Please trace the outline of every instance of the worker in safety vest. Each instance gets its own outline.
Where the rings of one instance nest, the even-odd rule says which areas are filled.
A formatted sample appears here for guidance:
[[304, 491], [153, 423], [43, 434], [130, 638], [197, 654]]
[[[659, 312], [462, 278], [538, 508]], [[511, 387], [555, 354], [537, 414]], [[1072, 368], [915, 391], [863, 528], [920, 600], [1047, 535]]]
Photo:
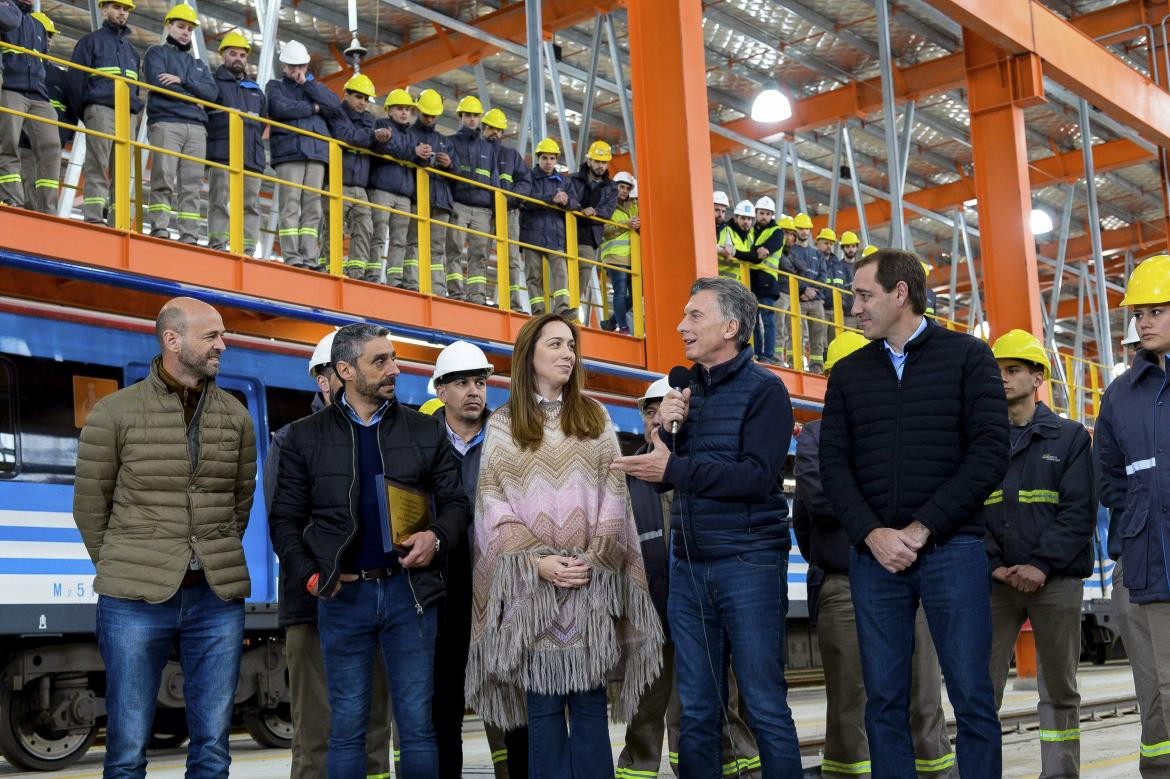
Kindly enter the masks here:
[[[1115, 582], [1122, 582], [1135, 609], [1128, 610], [1127, 653], [1139, 658], [1132, 666], [1143, 718], [1139, 767], [1144, 778], [1170, 776], [1170, 557], [1163, 540], [1170, 529], [1170, 456], [1156, 456], [1170, 450], [1170, 417], [1166, 414], [1170, 393], [1170, 255], [1156, 255], [1139, 264], [1130, 277], [1121, 305], [1131, 307], [1141, 345], [1130, 368], [1107, 387], [1094, 430], [1094, 447], [1100, 466], [1100, 501], [1115, 512], [1121, 512], [1116, 533], [1120, 538], [1120, 558], [1114, 572]], [[1156, 690], [1157, 695], [1147, 697], [1146, 690]]]
[[1039, 662], [1039, 732], [1043, 777], [1077, 777], [1080, 769], [1079, 696], [1076, 677], [1081, 648], [1081, 613], [1085, 578], [1092, 573], [1094, 560], [1092, 541], [1096, 528], [1097, 504], [1090, 434], [1080, 423], [1059, 417], [1035, 396], [1050, 376], [1051, 366], [1046, 349], [1034, 335], [1022, 330], [1012, 330], [999, 337], [991, 347], [1001, 373], [1008, 404], [1011, 446], [1008, 471], [1001, 486], [985, 500], [984, 516], [991, 583], [992, 640], [990, 670], [996, 693], [997, 708], [1001, 703], [1015, 644], [1024, 621], [1030, 619]]
[[551, 138], [545, 138], [536, 145], [537, 167], [533, 169], [531, 197], [549, 205], [547, 206], [525, 201], [521, 205], [521, 241], [552, 251], [524, 248], [525, 273], [532, 313], [536, 315], [545, 313], [546, 303], [543, 281], [543, 264], [546, 260], [549, 268], [549, 289], [553, 311], [570, 319], [577, 319], [577, 310], [570, 309], [566, 258], [562, 254], [566, 250], [565, 217], [563, 212], [555, 206], [572, 211], [577, 210], [576, 189], [565, 175], [556, 170], [561, 147]]
[[[468, 95], [459, 102], [456, 112], [462, 126], [450, 139], [454, 173], [477, 184], [498, 186], [497, 147], [484, 138], [482, 132], [483, 106], [478, 98]], [[487, 270], [488, 257], [494, 252], [493, 241], [485, 236], [448, 228], [446, 250], [448, 294], [451, 298], [486, 304]], [[453, 202], [452, 225], [494, 235], [495, 227], [493, 218], [495, 195], [493, 190], [458, 180], [451, 180]]]
[[754, 337], [757, 361], [770, 364], [781, 364], [775, 356], [776, 340], [776, 313], [772, 308], [776, 306], [787, 280], [779, 277], [780, 259], [784, 245], [784, 233], [774, 218], [776, 206], [771, 197], [763, 196], [754, 204], [756, 215], [754, 250], [756, 255], [754, 262], [764, 267], [752, 269], [750, 275], [751, 290], [756, 296], [761, 307]]
[[723, 250], [719, 263], [719, 275], [741, 279], [741, 262], [755, 263], [756, 259], [754, 248], [755, 236], [754, 228], [755, 218], [755, 209], [752, 201], [744, 200], [738, 203], [733, 210], [731, 219], [720, 232], [719, 243]]
[[[496, 147], [499, 186], [511, 192], [526, 196], [532, 191], [531, 172], [522, 155], [512, 146], [502, 142], [503, 134], [508, 128], [506, 115], [499, 109], [491, 109], [484, 114], [482, 136]], [[509, 286], [507, 291], [510, 297], [510, 309], [519, 312], [523, 308], [524, 272], [521, 249], [518, 243], [520, 232], [520, 200], [509, 197], [507, 201], [509, 272]], [[505, 291], [497, 288], [497, 300], [501, 300]]]
[[[261, 87], [247, 76], [247, 59], [251, 50], [251, 42], [239, 32], [233, 30], [224, 35], [219, 44], [221, 63], [214, 73], [218, 94], [215, 102], [223, 107], [238, 110], [243, 114], [243, 146], [244, 170], [263, 175], [267, 164], [264, 136], [266, 126], [252, 117], [267, 116], [267, 100]], [[208, 230], [209, 248], [228, 250], [230, 235], [230, 175], [228, 171], [210, 166], [208, 175], [209, 185]], [[250, 255], [254, 252], [260, 233], [260, 191], [262, 179], [246, 175], [243, 180], [244, 253]], [[230, 162], [230, 116], [228, 112], [210, 109], [207, 121], [207, 159], [227, 166]]]
[[[637, 200], [632, 196], [637, 186], [634, 176], [622, 170], [614, 176], [617, 194], [617, 202], [610, 219], [622, 227], [611, 225], [604, 225], [603, 240], [599, 252], [600, 258], [604, 263], [625, 268], [631, 268], [631, 233], [639, 232], [641, 223]], [[630, 318], [632, 307], [632, 290], [630, 274], [614, 271], [606, 271], [613, 289], [612, 316], [601, 323], [602, 328], [628, 334], [632, 326]]]
[[[170, 238], [170, 226], [176, 218], [180, 241], [193, 245], [199, 242], [202, 215], [200, 206], [205, 166], [200, 160], [206, 159], [207, 115], [203, 106], [174, 96], [170, 93], [212, 102], [218, 97], [218, 87], [208, 64], [193, 56], [193, 35], [199, 25], [197, 14], [190, 5], [179, 3], [171, 8], [164, 19], [165, 42], [149, 47], [143, 59], [143, 82], [169, 91], [148, 91], [146, 106], [149, 143], [159, 151], [152, 151], [149, 202], [147, 210], [154, 237]], [[184, 154], [181, 159], [166, 151]]]
[[[104, 76], [121, 76], [133, 81], [139, 78], [139, 58], [129, 40], [128, 16], [135, 8], [133, 0], [99, 0], [98, 6], [105, 19], [101, 26], [78, 41], [72, 53], [72, 62], [102, 72], [103, 76], [96, 76], [79, 69], [71, 69], [66, 82], [69, 105], [82, 120], [87, 129], [114, 136], [115, 130], [115, 80]], [[113, 143], [110, 138], [87, 134], [83, 172], [83, 215], [86, 222], [103, 223], [106, 219], [106, 209], [110, 204], [110, 184], [113, 177]], [[138, 87], [129, 87], [131, 119], [130, 134], [135, 132], [134, 118], [142, 109]]]
[[714, 230], [716, 242], [715, 250], [717, 259], [721, 262], [727, 255], [725, 246], [720, 242], [721, 234], [728, 220], [728, 211], [731, 207], [727, 193], [722, 191], [716, 190], [714, 193]]
[[382, 156], [373, 159], [368, 192], [371, 202], [380, 207], [373, 211], [373, 255], [380, 268], [383, 258], [386, 263], [386, 285], [414, 291], [419, 290], [419, 267], [416, 220], [409, 215], [416, 212], [416, 171], [399, 161], [416, 161], [424, 165], [428, 162], [417, 156], [417, 152], [424, 149], [421, 143], [416, 145], [412, 138], [411, 129], [415, 101], [406, 89], [398, 88], [391, 91], [384, 102], [387, 117], [376, 120], [374, 127], [390, 129], [390, 142], [374, 144], [373, 151]]
[[[2, 113], [0, 117], [0, 200], [11, 205], [52, 213], [56, 208], [61, 152], [59, 135], [56, 126], [10, 113]], [[3, 90], [0, 94], [0, 106], [41, 118], [56, 120], [57, 114], [51, 104], [46, 78], [46, 61], [34, 56], [13, 51], [5, 51], [3, 55]], [[0, 40], [38, 52], [47, 53], [51, 35], [43, 22], [37, 19], [32, 4], [22, 0], [16, 0], [15, 6], [19, 11], [19, 24], [12, 30], [0, 30]], [[21, 165], [20, 143], [22, 131], [27, 135], [35, 163], [32, 182], [24, 182]], [[33, 189], [34, 199], [25, 198], [26, 185]]]

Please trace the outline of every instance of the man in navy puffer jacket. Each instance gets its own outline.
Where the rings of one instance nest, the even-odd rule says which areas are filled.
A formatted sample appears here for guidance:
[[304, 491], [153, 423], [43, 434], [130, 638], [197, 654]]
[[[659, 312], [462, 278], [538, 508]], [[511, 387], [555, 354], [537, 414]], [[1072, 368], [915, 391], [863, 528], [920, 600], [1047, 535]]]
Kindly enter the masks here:
[[[60, 145], [57, 130], [54, 126], [36, 121], [24, 121], [23, 117], [7, 113], [0, 116], [0, 200], [19, 207], [34, 207], [46, 213], [55, 212], [60, 162]], [[3, 54], [3, 91], [0, 95], [0, 103], [6, 108], [53, 120], [57, 118], [55, 109], [51, 106], [46, 85], [44, 60], [14, 51]], [[48, 50], [48, 35], [44, 26], [32, 16], [33, 6], [24, 0], [14, 0], [20, 12], [19, 23], [14, 29], [4, 30], [0, 18], [0, 40], [44, 53]], [[35, 202], [26, 202], [24, 184], [21, 173], [19, 143], [22, 129], [29, 138], [35, 162]]]

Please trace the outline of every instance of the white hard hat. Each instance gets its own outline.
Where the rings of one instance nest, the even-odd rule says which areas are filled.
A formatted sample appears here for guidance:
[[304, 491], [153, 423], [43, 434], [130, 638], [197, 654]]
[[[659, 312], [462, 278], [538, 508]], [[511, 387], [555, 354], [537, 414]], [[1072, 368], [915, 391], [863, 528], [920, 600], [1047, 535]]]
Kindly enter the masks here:
[[737, 204], [733, 212], [733, 216], [744, 216], [755, 217], [755, 208], [749, 200], [743, 200]]
[[730, 207], [730, 203], [729, 198], [726, 192], [718, 190], [714, 192], [714, 204], [721, 205], [725, 207]]
[[307, 65], [310, 61], [310, 56], [306, 47], [298, 41], [294, 40], [285, 44], [280, 51], [279, 60], [282, 64], [293, 65]]
[[630, 195], [629, 193], [629, 198], [634, 199], [638, 199], [639, 195], [638, 194], [638, 188], [636, 183], [631, 190]]
[[479, 371], [490, 374], [495, 368], [488, 360], [484, 352], [477, 346], [466, 341], [459, 340], [452, 343], [441, 351], [436, 361], [433, 375], [428, 384], [428, 390], [429, 394], [435, 394], [435, 382], [450, 374], [463, 373]]
[[669, 378], [665, 376], [650, 384], [643, 395], [638, 399], [639, 407], [650, 401], [662, 400], [670, 390]]
[[319, 368], [331, 364], [331, 352], [336, 330], [333, 330], [326, 334], [317, 344], [310, 359], [308, 372], [311, 378], [316, 376], [315, 370]]
[[624, 170], [616, 174], [613, 179], [614, 183], [625, 183], [632, 187], [636, 186], [636, 181], [632, 175]]
[[1126, 346], [1139, 344], [1141, 340], [1137, 332], [1136, 323], [1136, 318], [1131, 318], [1127, 330], [1125, 337], [1121, 340], [1121, 345]]
[[771, 212], [774, 214], [776, 210], [775, 202], [769, 196], [763, 196], [756, 201], [755, 206], [755, 210], [766, 210]]

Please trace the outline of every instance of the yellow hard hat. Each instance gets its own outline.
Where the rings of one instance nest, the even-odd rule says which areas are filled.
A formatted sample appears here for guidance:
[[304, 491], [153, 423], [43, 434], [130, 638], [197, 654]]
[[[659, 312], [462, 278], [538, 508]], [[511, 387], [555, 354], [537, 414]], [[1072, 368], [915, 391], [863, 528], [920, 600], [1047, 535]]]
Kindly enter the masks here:
[[789, 216], [782, 216], [777, 223], [778, 227], [782, 230], [794, 231], [797, 229], [793, 218]]
[[827, 240], [836, 243], [837, 239], [836, 233], [833, 229], [826, 227], [821, 230], [816, 237], [819, 240]]
[[929, 276], [933, 269], [933, 266], [928, 262], [923, 259], [920, 263], [925, 275]]
[[457, 107], [457, 113], [463, 113], [482, 114], [484, 111], [481, 101], [475, 96], [468, 95], [461, 99]]
[[608, 162], [612, 160], [612, 151], [610, 145], [603, 141], [599, 140], [593, 142], [588, 149], [587, 154], [587, 158], [595, 161], [604, 162]]
[[808, 214], [804, 213], [798, 213], [794, 219], [795, 227], [798, 229], [812, 229], [813, 225], [812, 221]]
[[1161, 254], [1151, 257], [1140, 263], [1133, 271], [1128, 282], [1125, 295], [1121, 302], [1121, 306], [1142, 306], [1170, 302], [1170, 255]]
[[229, 32], [224, 36], [219, 45], [218, 51], [222, 53], [227, 48], [243, 48], [250, 53], [252, 46], [248, 39], [239, 32], [234, 30]]
[[435, 412], [444, 407], [444, 402], [436, 397], [428, 400], [419, 407], [419, 412], [426, 415], [433, 415]]
[[425, 89], [419, 96], [415, 104], [420, 113], [430, 116], [440, 116], [443, 112], [443, 100], [437, 91], [430, 89]]
[[195, 9], [185, 3], [179, 3], [171, 8], [164, 18], [164, 24], [168, 24], [174, 21], [185, 21], [195, 26], [199, 25], [198, 18]]
[[550, 137], [548, 137], [539, 142], [535, 149], [536, 154], [549, 154], [560, 155], [561, 151], [559, 146], [555, 140]]
[[49, 17], [41, 11], [34, 11], [28, 15], [41, 23], [45, 30], [49, 35], [53, 35], [57, 34], [57, 30]]
[[414, 101], [407, 90], [402, 88], [398, 88], [391, 91], [387, 97], [384, 106], [387, 109], [394, 105], [414, 106]]
[[376, 91], [373, 82], [367, 75], [358, 73], [349, 78], [345, 83], [343, 89], [349, 91], [357, 92], [366, 96], [371, 99], [376, 98]]
[[823, 366], [826, 374], [830, 373], [833, 366], [842, 359], [868, 344], [869, 340], [859, 333], [852, 331], [845, 331], [830, 342], [827, 349], [827, 358]]
[[133, 0], [101, 0], [98, 4], [99, 8], [108, 4], [114, 4], [123, 6], [132, 12], [136, 7]]
[[1051, 371], [1051, 364], [1047, 352], [1039, 340], [1033, 334], [1021, 329], [1014, 329], [999, 337], [994, 343], [992, 347], [993, 354], [996, 359], [1013, 359], [1039, 365], [1043, 368], [1045, 379], [1049, 378]]
[[508, 127], [506, 116], [500, 109], [493, 108], [487, 111], [483, 116], [482, 123], [487, 126], [506, 131]]
[[857, 235], [852, 231], [846, 231], [843, 232], [840, 238], [840, 246], [852, 245], [856, 245], [860, 243]]
[[864, 258], [876, 253], [880, 249], [876, 246], [871, 244], [865, 247], [862, 252], [862, 257]]

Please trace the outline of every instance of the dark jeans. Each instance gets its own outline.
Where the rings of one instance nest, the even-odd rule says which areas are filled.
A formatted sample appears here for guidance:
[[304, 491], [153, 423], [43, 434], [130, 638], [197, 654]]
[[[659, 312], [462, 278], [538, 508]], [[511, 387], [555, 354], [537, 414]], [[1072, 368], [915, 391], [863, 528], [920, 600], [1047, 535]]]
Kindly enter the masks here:
[[437, 747], [432, 721], [432, 704], [436, 609], [432, 607], [418, 615], [406, 573], [388, 579], [344, 583], [335, 598], [319, 601], [318, 622], [332, 714], [328, 766], [329, 779], [365, 779], [365, 736], [370, 714], [372, 669], [380, 642], [390, 689], [393, 716], [400, 736], [399, 763], [403, 779], [432, 779], [438, 775]]
[[607, 274], [613, 287], [613, 295], [612, 320], [618, 330], [623, 328], [630, 329], [629, 315], [632, 309], [631, 278], [629, 274], [614, 271]]
[[[671, 568], [668, 614], [675, 651], [676, 680], [683, 711], [680, 723], [679, 770], [682, 779], [719, 779], [722, 775], [721, 723], [727, 694], [726, 674], [728, 647], [749, 724], [758, 744], [762, 776], [768, 779], [802, 776], [802, 769], [797, 734], [786, 698], [788, 691], [784, 674], [785, 633], [787, 606], [787, 556], [784, 550], [760, 550], [712, 561], [696, 562], [674, 559]], [[745, 757], [742, 744], [731, 744], [738, 757]]]
[[174, 596], [160, 605], [99, 595], [96, 624], [100, 652], [106, 669], [108, 718], [104, 770], [105, 779], [141, 778], [146, 774], [146, 749], [151, 733], [161, 676], [176, 643], [184, 679], [183, 693], [190, 736], [186, 766], [188, 779], [209, 779], [229, 776], [229, 732], [243, 644], [244, 610], [243, 600], [223, 601], [204, 583], [180, 589]]
[[[776, 343], [776, 312], [768, 309], [760, 308], [754, 336], [757, 356], [774, 358]], [[759, 297], [760, 306], [775, 306], [777, 301], [776, 297]]]
[[[561, 695], [545, 695], [529, 691], [527, 695], [529, 776], [533, 779], [613, 779], [614, 772], [607, 717], [607, 702], [604, 685], [592, 690]], [[566, 724], [566, 713], [571, 721], [571, 727]]]
[[989, 668], [992, 630], [987, 560], [981, 538], [961, 534], [920, 554], [914, 565], [897, 575], [886, 571], [872, 555], [852, 551], [850, 576], [867, 698], [866, 723], [874, 778], [914, 779], [916, 772], [909, 723], [909, 703], [915, 614], [921, 601], [957, 720], [957, 755], [959, 774], [964, 779], [982, 779], [1001, 776], [1001, 733]]

